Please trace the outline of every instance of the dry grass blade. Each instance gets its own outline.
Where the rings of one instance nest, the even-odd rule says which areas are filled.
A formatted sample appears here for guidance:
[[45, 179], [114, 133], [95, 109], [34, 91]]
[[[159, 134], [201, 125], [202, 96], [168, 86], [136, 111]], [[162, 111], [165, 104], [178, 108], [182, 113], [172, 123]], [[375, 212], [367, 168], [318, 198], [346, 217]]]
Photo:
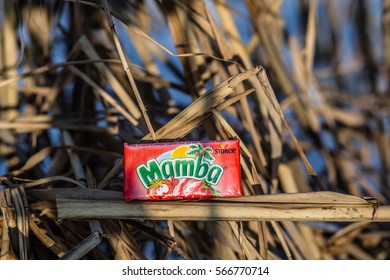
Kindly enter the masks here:
[[2, 217], [2, 221], [1, 247], [0, 256], [1, 260], [12, 259], [16, 259], [18, 258], [13, 250], [11, 240], [12, 236], [12, 229], [15, 228], [15, 224], [13, 216], [13, 209], [9, 206], [12, 206], [11, 197], [10, 191], [0, 189], [0, 204]]
[[157, 140], [155, 133], [145, 107], [144, 103], [138, 90], [137, 86], [131, 73], [129, 67], [123, 50], [114, 25], [112, 16], [108, 5], [107, 0], [103, 0], [103, 5], [107, 20], [112, 32], [114, 42], [120, 58], [123, 67], [131, 86], [141, 110], [141, 111], [153, 140]]
[[[252, 136], [254, 145], [258, 154], [261, 164], [260, 170], [264, 175], [263, 168], [267, 167], [267, 162], [265, 158], [265, 154], [260, 144], [261, 144], [262, 140], [255, 127], [254, 121], [251, 112], [248, 100], [245, 98], [241, 98], [240, 103], [241, 107], [239, 112], [242, 114], [243, 123], [248, 129]], [[210, 24], [213, 34], [224, 57], [230, 59], [238, 54], [232, 51], [232, 47], [224, 41], [224, 35], [218, 27], [215, 21], [208, 10], [204, 4], [204, 9], [208, 20]], [[238, 67], [235, 65], [230, 65], [228, 68], [230, 74], [235, 74], [239, 73]], [[238, 83], [237, 87], [236, 92], [239, 92], [243, 91], [243, 85]], [[254, 67], [250, 63], [246, 63], [246, 67], [250, 68]], [[271, 133], [274, 132], [273, 127], [270, 127]], [[280, 142], [273, 138], [275, 144]], [[248, 61], [244, 59], [246, 58], [245, 54], [243, 60], [247, 62]], [[249, 81], [254, 79], [248, 78]]]
[[20, 259], [24, 260], [28, 260], [28, 252], [29, 246], [28, 241], [29, 229], [28, 208], [27, 203], [27, 199], [23, 188], [16, 188], [11, 190], [11, 195], [16, 216], [18, 235], [18, 248]]
[[14, 188], [10, 190], [0, 189], [0, 205], [4, 219], [3, 222], [3, 229], [1, 247], [1, 258], [3, 259], [16, 258], [24, 260], [28, 259], [28, 250], [29, 245], [28, 239], [29, 231], [28, 210], [27, 201], [24, 190], [21, 188]]
[[[13, 31], [16, 24], [17, 16], [13, 9], [13, 2], [6, 2], [2, 7], [0, 14], [2, 21], [0, 25], [0, 58], [1, 79], [6, 79], [15, 76], [17, 73], [15, 66], [18, 62], [17, 34]], [[0, 92], [0, 104], [1, 108], [0, 117], [0, 121], [8, 122], [13, 120], [18, 114], [17, 106], [18, 102], [18, 93], [17, 88], [10, 86], [3, 87]], [[0, 142], [0, 157], [7, 156], [7, 166], [14, 167], [19, 163], [17, 157], [12, 156], [16, 151], [14, 146], [5, 144]]]
[[77, 260], [81, 258], [87, 254], [90, 251], [100, 244], [102, 239], [102, 234], [98, 232], [93, 232], [91, 235], [86, 238], [79, 244], [64, 255], [60, 259], [67, 260]]
[[[19, 259], [17, 257], [10, 247], [10, 241], [8, 229], [5, 218], [3, 218], [2, 221], [2, 225], [1, 230], [2, 228], [1, 237], [2, 237], [1, 241], [1, 245], [0, 260], [15, 260]], [[4, 216], [8, 214], [4, 212], [3, 213]]]
[[[253, 158], [249, 150], [242, 141], [240, 141], [241, 157], [248, 157], [251, 166], [249, 168], [248, 166], [244, 160], [241, 160], [241, 165], [246, 175], [250, 182], [251, 186], [260, 185], [260, 180], [254, 163]], [[212, 111], [214, 116], [221, 124], [227, 133], [229, 137], [234, 137], [232, 138], [240, 139], [240, 137], [223, 117], [217, 110], [213, 109]], [[256, 193], [255, 189], [252, 193]], [[265, 193], [264, 189], [262, 193]]]
[[[77, 181], [69, 177], [63, 176], [52, 176], [54, 177], [49, 177], [31, 181], [29, 180], [26, 182], [15, 184], [16, 186], [20, 186], [25, 188], [38, 186], [46, 184], [57, 181], [62, 181], [71, 183], [80, 187], [84, 188], [84, 185]], [[13, 178], [16, 180], [17, 180], [17, 178]]]
[[160, 233], [154, 230], [154, 229], [144, 225], [138, 222], [137, 221], [129, 224], [132, 224], [144, 232], [157, 240], [163, 244], [170, 250], [171, 250], [175, 251], [178, 255], [184, 259], [188, 260], [191, 259], [180, 247], [175, 240]]
[[30, 169], [35, 166], [40, 162], [46, 157], [49, 155], [52, 150], [52, 148], [50, 147], [48, 147], [41, 150], [37, 153], [30, 157], [23, 166], [19, 169], [12, 172], [12, 176], [18, 176], [25, 171]]
[[105, 220], [102, 224], [104, 230], [109, 236], [109, 241], [112, 245], [114, 249], [115, 253], [115, 259], [133, 259], [142, 260], [146, 259], [146, 258], [140, 249], [136, 246], [136, 242], [133, 237], [131, 232], [125, 224], [121, 222], [117, 222], [110, 220]]
[[316, 1], [311, 1], [309, 9], [308, 24], [308, 30], [306, 36], [306, 44], [305, 42], [306, 50], [306, 57], [305, 55], [306, 61], [306, 70], [309, 74], [311, 72], [313, 67], [315, 46], [316, 32], [316, 11], [317, 1], [315, 0]]
[[[182, 138], [199, 125], [199, 123], [204, 120], [204, 116], [208, 113], [210, 113], [213, 108], [224, 102], [226, 97], [233, 93], [233, 89], [240, 83], [255, 75], [260, 72], [258, 68], [254, 68], [242, 73], [233, 76], [226, 81], [216, 86], [204, 94], [192, 103], [192, 104], [177, 115], [163, 127], [156, 132], [159, 139], [171, 139]], [[150, 139], [150, 134], [143, 139]], [[200, 119], [201, 121], [196, 121]]]
[[215, 60], [233, 64], [242, 65], [233, 60], [228, 60], [206, 53], [198, 53], [194, 52], [188, 53], [175, 54], [158, 42], [151, 37], [143, 31], [137, 27], [135, 26], [131, 26], [128, 28], [136, 34], [148, 40], [157, 46], [162, 50], [170, 55], [170, 56], [175, 57], [179, 57], [186, 58], [200, 56], [209, 57]]
[[[106, 65], [102, 63], [96, 63], [95, 66], [99, 71], [107, 80], [114, 90], [116, 94], [123, 103], [126, 109], [127, 113], [130, 113], [134, 116], [129, 120], [133, 120], [134, 125], [138, 125], [138, 122], [132, 119], [138, 119], [141, 117], [141, 113], [138, 108], [129, 95], [117, 79]], [[87, 55], [89, 59], [97, 61], [101, 61], [101, 58], [92, 45], [88, 39], [84, 36], [79, 39], [77, 47], [81, 50]]]
[[38, 200], [49, 201], [55, 201], [57, 197], [68, 198], [80, 199], [93, 200], [119, 200], [123, 198], [123, 193], [119, 191], [100, 190], [83, 188], [73, 188], [69, 187], [67, 188], [43, 189], [27, 189], [26, 191], [30, 197]]
[[382, 21], [384, 34], [385, 54], [385, 58], [387, 75], [390, 76], [390, 55], [389, 51], [390, 47], [390, 27], [389, 29], [390, 16], [389, 9], [390, 5], [390, 1], [386, 0], [384, 1], [383, 2], [383, 19]]
[[272, 105], [282, 120], [288, 132], [297, 151], [302, 159], [309, 174], [313, 179], [318, 186], [320, 190], [324, 190], [324, 189], [319, 179], [317, 174], [311, 165], [294, 134], [290, 127], [284, 114], [282, 110], [270, 84], [264, 69], [261, 70], [259, 74], [260, 81], [264, 90], [264, 92]]
[[117, 161], [113, 167], [110, 170], [99, 184], [97, 187], [99, 189], [103, 189], [113, 180], [114, 180], [117, 175], [121, 172], [122, 172], [123, 164], [123, 157], [118, 161]]
[[114, 98], [102, 89], [92, 80], [86, 75], [76, 68], [72, 66], [69, 66], [70, 71], [81, 78], [92, 87], [96, 90], [96, 92], [110, 104], [115, 108], [128, 120], [135, 125], [139, 124], [138, 123], [131, 115], [116, 102]]
[[274, 221], [271, 221], [271, 224], [276, 233], [277, 236], [281, 243], [283, 249], [287, 257], [287, 259], [291, 260], [292, 258], [292, 257], [291, 253], [290, 248], [287, 244], [285, 237], [281, 230], [281, 229], [278, 224]]
[[31, 217], [30, 220], [30, 229], [41, 242], [55, 254], [60, 258], [64, 256], [66, 252], [66, 250], [61, 246], [63, 245], [59, 244], [55, 241], [43, 230], [36, 224], [33, 217]]
[[[86, 238], [79, 244], [68, 252], [61, 258], [65, 259], [80, 259], [86, 254], [100, 244], [103, 236], [103, 231], [99, 220], [90, 220], [89, 224], [91, 232], [91, 235]], [[68, 150], [68, 154], [74, 175], [78, 182], [80, 182], [83, 187], [94, 188], [95, 186], [92, 176], [86, 176], [91, 173], [87, 174], [83, 165], [78, 155], [72, 151]], [[74, 144], [73, 140], [70, 134], [66, 130], [63, 133], [63, 140], [65, 145], [69, 145], [73, 146]]]

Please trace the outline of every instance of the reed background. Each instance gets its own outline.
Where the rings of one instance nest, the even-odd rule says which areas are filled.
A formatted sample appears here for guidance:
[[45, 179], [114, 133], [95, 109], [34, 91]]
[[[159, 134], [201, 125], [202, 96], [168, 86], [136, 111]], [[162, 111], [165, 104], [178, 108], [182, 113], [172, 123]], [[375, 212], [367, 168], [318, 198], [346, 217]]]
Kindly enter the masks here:
[[[25, 1], [0, 1], [0, 197], [0, 234], [2, 259], [342, 259], [389, 259], [390, 237], [388, 202], [390, 195], [390, 118], [389, 111], [390, 43], [390, 1], [271, 1], [181, 1], [177, 0]], [[158, 203], [122, 202], [122, 142], [137, 143], [141, 141], [226, 139], [237, 136], [241, 139], [243, 199]]]

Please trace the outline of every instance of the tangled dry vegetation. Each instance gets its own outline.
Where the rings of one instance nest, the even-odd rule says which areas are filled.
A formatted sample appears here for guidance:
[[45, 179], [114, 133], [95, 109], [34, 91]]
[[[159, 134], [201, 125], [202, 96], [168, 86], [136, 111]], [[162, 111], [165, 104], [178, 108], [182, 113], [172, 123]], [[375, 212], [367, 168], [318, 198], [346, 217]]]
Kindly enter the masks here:
[[[1, 156], [0, 223], [1, 259], [327, 259], [390, 259], [390, 210], [388, 205], [390, 194], [390, 133], [389, 96], [390, 58], [389, 1], [248, 1], [117, 0], [85, 1], [69, 0], [47, 1], [1, 1], [0, 12], [0, 152]], [[237, 136], [241, 141], [243, 198], [163, 202], [124, 202], [122, 196], [122, 158], [123, 142], [138, 143], [142, 141], [176, 140], [227, 139]]]

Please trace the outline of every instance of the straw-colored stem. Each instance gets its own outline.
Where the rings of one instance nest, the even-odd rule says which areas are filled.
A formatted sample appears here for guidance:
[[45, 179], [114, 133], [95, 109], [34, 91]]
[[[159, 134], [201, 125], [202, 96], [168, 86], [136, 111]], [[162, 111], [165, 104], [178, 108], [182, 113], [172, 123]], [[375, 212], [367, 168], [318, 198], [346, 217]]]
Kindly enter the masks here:
[[299, 221], [354, 222], [361, 221], [384, 222], [390, 222], [390, 206], [378, 206], [377, 208], [367, 203], [367, 205], [331, 205], [323, 206], [313, 203], [308, 203], [303, 205], [288, 203], [278, 203], [272, 204], [264, 203], [206, 202], [167, 202], [162, 203], [150, 202], [135, 202], [129, 203], [122, 201], [107, 201], [85, 200], [65, 199], [57, 198], [58, 215], [59, 219], [83, 219], [87, 218], [102, 219], [137, 219], [160, 220], [207, 221], [223, 220], [252, 221]]
[[130, 70], [123, 50], [115, 28], [111, 14], [106, 0], [104, 0], [103, 5], [107, 19], [109, 25], [112, 33], [113, 39], [121, 61], [124, 70], [130, 83], [132, 89], [139, 105], [144, 118], [148, 128], [153, 140], [155, 141], [157, 140], [154, 129], [151, 123], [145, 106], [142, 99]]

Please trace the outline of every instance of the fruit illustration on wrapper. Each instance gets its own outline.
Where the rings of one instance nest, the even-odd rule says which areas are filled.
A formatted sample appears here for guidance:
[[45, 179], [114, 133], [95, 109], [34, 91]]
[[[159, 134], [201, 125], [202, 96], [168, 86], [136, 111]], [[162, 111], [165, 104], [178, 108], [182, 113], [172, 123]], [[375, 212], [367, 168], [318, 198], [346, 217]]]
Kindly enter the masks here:
[[178, 198], [188, 199], [197, 198], [206, 198], [219, 197], [219, 195], [220, 191], [218, 190], [209, 183], [208, 182], [189, 178], [185, 179], [179, 184], [178, 185], [174, 191], [175, 196]]
[[152, 180], [147, 191], [150, 198], [154, 200], [161, 200], [170, 199], [174, 198], [173, 191], [174, 187], [178, 184], [178, 180], [176, 180], [172, 175], [170, 179], [171, 180], [165, 179], [160, 179], [162, 178]]

